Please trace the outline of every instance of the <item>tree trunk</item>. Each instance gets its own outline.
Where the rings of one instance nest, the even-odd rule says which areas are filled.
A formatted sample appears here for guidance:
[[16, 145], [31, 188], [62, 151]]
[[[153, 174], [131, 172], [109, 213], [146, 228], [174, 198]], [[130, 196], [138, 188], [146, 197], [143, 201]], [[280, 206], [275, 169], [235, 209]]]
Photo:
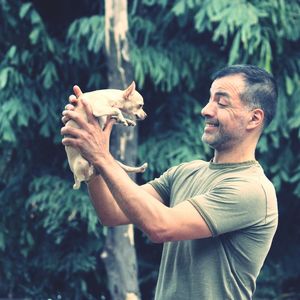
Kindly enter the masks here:
[[[134, 244], [134, 234], [133, 225], [121, 226], [108, 229], [105, 245], [101, 256], [104, 262], [108, 278], [109, 291], [113, 300], [133, 300], [140, 299], [140, 295], [137, 276], [137, 262]], [[108, 70], [109, 87], [114, 88], [125, 89], [133, 79], [133, 72], [129, 57], [129, 50], [127, 36], [128, 27], [127, 12], [127, 0], [105, 0], [105, 42]], [[137, 153], [137, 131], [135, 127], [128, 128], [117, 124], [113, 129], [111, 139], [111, 150], [112, 154], [116, 159], [120, 160], [129, 165], [135, 165]], [[133, 175], [132, 179], [136, 179]]]

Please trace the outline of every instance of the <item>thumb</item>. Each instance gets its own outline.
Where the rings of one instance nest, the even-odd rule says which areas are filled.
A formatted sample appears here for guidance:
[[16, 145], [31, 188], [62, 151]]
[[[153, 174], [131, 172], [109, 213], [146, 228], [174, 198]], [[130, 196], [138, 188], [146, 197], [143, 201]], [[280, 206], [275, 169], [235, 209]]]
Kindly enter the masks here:
[[107, 117], [106, 125], [105, 123], [103, 131], [107, 133], [109, 135], [110, 135], [114, 124], [116, 123], [116, 119], [108, 118]]

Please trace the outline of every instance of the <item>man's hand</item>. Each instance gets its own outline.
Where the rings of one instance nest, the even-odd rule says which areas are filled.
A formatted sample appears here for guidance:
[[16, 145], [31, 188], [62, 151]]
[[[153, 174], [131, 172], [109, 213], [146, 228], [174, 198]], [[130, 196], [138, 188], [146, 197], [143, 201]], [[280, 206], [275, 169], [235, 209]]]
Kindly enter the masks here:
[[[107, 157], [109, 154], [109, 141], [112, 128], [115, 120], [110, 119], [106, 124], [103, 130], [100, 127], [97, 119], [93, 116], [91, 108], [89, 104], [83, 99], [81, 101], [75, 100], [81, 103], [87, 117], [87, 120], [78, 112], [71, 107], [67, 105], [65, 110], [63, 112], [63, 122], [71, 119], [77, 123], [80, 128], [76, 128], [71, 126], [66, 126], [62, 127], [61, 132], [62, 135], [68, 135], [62, 139], [63, 145], [67, 146], [71, 146], [77, 148], [81, 153], [81, 155], [93, 165], [97, 162], [103, 158]], [[75, 93], [75, 86], [74, 89], [75, 94], [80, 91], [82, 95], [82, 93], [79, 88], [79, 86]], [[73, 95], [68, 99], [75, 102]]]

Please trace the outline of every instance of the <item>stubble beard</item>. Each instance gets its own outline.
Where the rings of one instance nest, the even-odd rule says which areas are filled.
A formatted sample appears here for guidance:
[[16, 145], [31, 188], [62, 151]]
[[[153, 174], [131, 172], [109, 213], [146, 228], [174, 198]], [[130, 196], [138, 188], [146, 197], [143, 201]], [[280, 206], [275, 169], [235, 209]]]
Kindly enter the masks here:
[[219, 131], [216, 133], [212, 134], [208, 134], [204, 132], [201, 139], [205, 143], [215, 150], [220, 151], [226, 150], [226, 149], [230, 148], [233, 143], [233, 139], [231, 134], [222, 132], [223, 131]]

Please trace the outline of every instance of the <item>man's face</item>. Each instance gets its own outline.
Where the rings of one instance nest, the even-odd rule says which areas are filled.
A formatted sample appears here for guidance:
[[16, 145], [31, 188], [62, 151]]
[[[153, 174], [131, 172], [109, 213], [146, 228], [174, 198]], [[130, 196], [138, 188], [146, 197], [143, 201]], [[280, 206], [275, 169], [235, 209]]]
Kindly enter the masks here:
[[202, 114], [205, 119], [205, 125], [204, 132], [202, 136], [202, 141], [208, 144], [213, 148], [217, 150], [224, 150], [229, 149], [235, 146], [238, 146], [245, 136], [247, 124], [249, 120], [249, 108], [241, 102], [240, 95], [245, 91], [245, 83], [242, 75], [238, 74], [224, 77], [215, 80], [212, 84], [210, 92], [210, 98], [208, 103], [202, 110]]

